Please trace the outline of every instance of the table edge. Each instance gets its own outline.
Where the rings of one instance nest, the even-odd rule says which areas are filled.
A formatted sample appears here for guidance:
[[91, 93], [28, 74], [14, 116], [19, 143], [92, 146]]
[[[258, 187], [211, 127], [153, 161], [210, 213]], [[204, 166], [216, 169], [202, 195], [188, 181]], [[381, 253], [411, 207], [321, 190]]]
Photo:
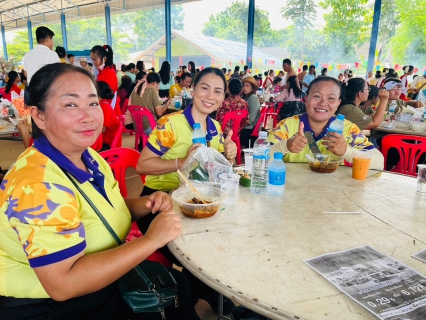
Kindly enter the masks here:
[[182, 264], [189, 271], [200, 280], [210, 287], [222, 294], [243, 305], [252, 310], [272, 319], [297, 319], [304, 320], [304, 318], [284, 312], [284, 311], [258, 301], [243, 293], [210, 276], [200, 268], [186, 255], [182, 251], [172, 240], [167, 246], [172, 253]]

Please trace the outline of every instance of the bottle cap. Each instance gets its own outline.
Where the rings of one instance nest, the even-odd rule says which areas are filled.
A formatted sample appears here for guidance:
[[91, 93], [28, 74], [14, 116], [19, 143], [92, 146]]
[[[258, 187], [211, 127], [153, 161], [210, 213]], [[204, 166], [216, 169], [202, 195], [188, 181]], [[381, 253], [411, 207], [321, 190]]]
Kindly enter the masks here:
[[193, 129], [196, 130], [197, 129], [201, 129], [201, 124], [199, 123], [194, 123], [193, 125]]
[[345, 116], [341, 114], [338, 114], [337, 117], [337, 119], [342, 121], [345, 120]]
[[259, 133], [259, 137], [264, 137], [262, 138], [267, 137], [268, 133], [265, 131], [260, 131]]
[[281, 152], [275, 152], [274, 155], [274, 159], [281, 160], [282, 160], [283, 156], [283, 153]]

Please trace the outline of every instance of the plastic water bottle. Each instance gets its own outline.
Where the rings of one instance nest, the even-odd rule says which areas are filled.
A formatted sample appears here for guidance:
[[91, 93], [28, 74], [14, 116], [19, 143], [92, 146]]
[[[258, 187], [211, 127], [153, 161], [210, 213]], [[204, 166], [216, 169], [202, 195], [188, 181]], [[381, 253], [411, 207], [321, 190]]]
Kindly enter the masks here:
[[197, 143], [206, 145], [207, 147], [207, 143], [205, 135], [201, 128], [201, 124], [199, 123], [194, 123], [193, 127], [192, 140], [193, 144], [197, 144]]
[[253, 148], [253, 162], [252, 173], [251, 186], [250, 190], [252, 193], [261, 194], [267, 192], [268, 170], [269, 161], [270, 153], [270, 144], [267, 139], [267, 132], [261, 131], [258, 138], [255, 142]]
[[331, 123], [328, 129], [327, 133], [332, 132], [338, 132], [336, 133], [343, 134], [345, 116], [341, 114], [338, 114], [336, 119], [332, 122]]
[[282, 159], [284, 154], [280, 152], [276, 152], [274, 155], [274, 161], [269, 165], [267, 190], [269, 195], [276, 196], [282, 196], [284, 193], [286, 177], [286, 167], [284, 162]]

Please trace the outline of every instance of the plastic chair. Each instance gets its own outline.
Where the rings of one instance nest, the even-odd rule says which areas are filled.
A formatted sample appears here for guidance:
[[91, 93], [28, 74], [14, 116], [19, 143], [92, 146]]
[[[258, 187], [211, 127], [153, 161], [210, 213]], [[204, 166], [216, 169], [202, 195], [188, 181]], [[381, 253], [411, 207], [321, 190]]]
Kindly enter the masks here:
[[237, 162], [239, 166], [241, 163], [241, 154], [240, 133], [239, 135], [240, 130], [244, 125], [244, 123], [247, 118], [248, 114], [248, 110], [237, 110], [235, 111], [231, 111], [226, 113], [222, 122], [222, 131], [223, 131], [227, 123], [232, 120], [232, 126], [233, 134], [231, 138], [232, 141], [236, 144], [237, 148]]
[[146, 117], [148, 120], [152, 130], [156, 127], [156, 121], [154, 117], [150, 111], [144, 107], [131, 105], [128, 108], [132, 116], [134, 122], [135, 130], [135, 149], [137, 150], [140, 139], [142, 139], [142, 145], [144, 148], [148, 139], [148, 135], [145, 134], [143, 126], [143, 117]]
[[124, 126], [125, 117], [126, 116], [122, 115], [118, 118], [120, 118], [120, 123], [119, 127], [116, 132], [115, 136], [112, 143], [111, 144], [111, 149], [118, 148], [122, 146], [122, 133]]
[[278, 121], [278, 115], [277, 110], [274, 104], [275, 103], [266, 103], [266, 108], [265, 106], [266, 112], [264, 119], [263, 126], [263, 127], [267, 127], [266, 126], [268, 119], [272, 118], [273, 120], [273, 128], [275, 127]]
[[264, 120], [266, 116], [266, 107], [263, 107], [260, 112], [260, 116], [258, 121], [254, 128], [252, 133], [251, 136], [258, 137], [260, 132], [264, 126], [263, 127]]
[[[123, 197], [127, 197], [127, 190], [125, 177], [126, 175], [126, 169], [130, 167], [136, 168], [136, 167], [140, 154], [139, 152], [133, 149], [127, 148], [115, 148], [117, 149], [112, 149], [101, 152], [100, 154], [106, 161], [110, 166], [118, 183], [120, 188], [120, 192]], [[147, 259], [151, 261], [155, 261], [160, 263], [166, 266], [172, 267], [173, 264], [167, 259], [164, 256], [161, 252], [157, 251], [147, 258]], [[142, 234], [139, 229], [135, 222], [131, 224], [131, 228], [126, 240], [129, 241], [142, 236]], [[144, 182], [145, 176], [141, 176], [142, 183]]]
[[413, 176], [417, 176], [416, 171], [419, 160], [422, 155], [426, 153], [426, 137], [410, 135], [391, 134], [383, 137], [382, 140], [382, 151], [384, 158], [384, 165], [386, 169], [387, 157], [390, 148], [394, 148], [398, 151], [400, 159], [396, 166], [390, 171]]
[[[126, 98], [123, 104], [121, 111], [122, 115], [125, 115], [126, 111], [127, 111], [129, 99], [127, 98]], [[134, 130], [132, 129], [128, 129], [125, 127], [125, 123], [124, 122], [124, 126], [122, 132], [123, 133], [130, 133], [128, 134], [132, 135], [134, 134]]]

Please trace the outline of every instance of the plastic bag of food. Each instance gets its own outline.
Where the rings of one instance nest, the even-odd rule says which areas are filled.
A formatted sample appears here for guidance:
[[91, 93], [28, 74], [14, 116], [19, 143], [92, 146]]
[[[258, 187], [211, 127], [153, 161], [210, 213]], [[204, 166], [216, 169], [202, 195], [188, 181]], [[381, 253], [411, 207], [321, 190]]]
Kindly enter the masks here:
[[191, 180], [199, 181], [204, 182], [218, 182], [217, 174], [224, 172], [232, 172], [232, 166], [226, 158], [220, 153], [216, 149], [204, 146], [201, 146], [197, 148], [185, 162], [182, 167], [181, 172]]

